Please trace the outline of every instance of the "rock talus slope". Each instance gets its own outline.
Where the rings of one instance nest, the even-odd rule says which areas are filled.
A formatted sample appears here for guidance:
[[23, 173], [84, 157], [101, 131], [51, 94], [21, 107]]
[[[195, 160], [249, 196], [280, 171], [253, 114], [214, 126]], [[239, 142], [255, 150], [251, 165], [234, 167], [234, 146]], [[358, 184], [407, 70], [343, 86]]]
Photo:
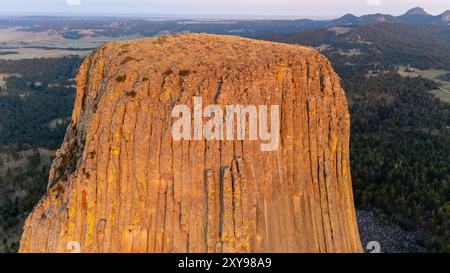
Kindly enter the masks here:
[[[349, 162], [349, 117], [347, 101], [338, 78], [327, 59], [311, 48], [223, 36], [191, 34], [139, 40], [108, 43], [91, 53], [82, 64], [77, 80], [78, 84], [74, 112], [64, 142], [53, 163], [50, 175], [49, 190], [27, 219], [20, 247], [20, 252], [68, 252], [68, 242], [78, 242], [82, 252], [362, 252], [355, 216]], [[261, 152], [259, 141], [174, 141], [171, 132], [173, 105], [184, 104], [192, 108], [194, 96], [202, 97], [204, 105], [281, 105], [280, 149], [272, 152]]]

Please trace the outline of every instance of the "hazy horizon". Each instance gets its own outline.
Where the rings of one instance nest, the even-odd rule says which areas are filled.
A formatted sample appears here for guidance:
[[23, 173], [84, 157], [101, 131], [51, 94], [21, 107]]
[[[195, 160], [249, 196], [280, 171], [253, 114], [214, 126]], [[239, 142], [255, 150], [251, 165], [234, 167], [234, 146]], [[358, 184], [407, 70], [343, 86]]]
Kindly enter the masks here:
[[364, 14], [383, 13], [394, 15], [400, 15], [415, 7], [421, 7], [434, 16], [441, 14], [450, 8], [450, 0], [388, 0], [352, 0], [342, 1], [320, 0], [258, 0], [241, 1], [237, 0], [219, 1], [194, 0], [190, 1], [176, 0], [81, 0], [21, 0], [9, 1], [1, 0], [3, 6], [0, 15], [40, 15], [83, 16], [110, 16], [173, 17], [226, 18], [275, 18], [300, 19], [304, 18], [317, 19], [335, 18], [350, 13], [359, 16]]

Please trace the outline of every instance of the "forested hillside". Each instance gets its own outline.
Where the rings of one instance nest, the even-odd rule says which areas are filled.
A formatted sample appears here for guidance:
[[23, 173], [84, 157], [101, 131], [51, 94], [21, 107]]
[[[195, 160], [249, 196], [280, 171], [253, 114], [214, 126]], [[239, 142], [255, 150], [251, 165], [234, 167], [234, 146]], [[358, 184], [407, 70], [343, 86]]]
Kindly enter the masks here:
[[13, 61], [0, 60], [0, 73], [5, 76], [5, 86], [0, 89], [0, 251], [13, 252], [17, 250], [24, 219], [42, 196], [47, 186], [49, 167], [54, 151], [60, 146], [66, 130], [67, 123], [72, 111], [75, 90], [74, 85], [74, 78], [82, 60], [78, 56], [53, 59], [33, 59]]
[[264, 39], [283, 42], [309, 45], [317, 48], [328, 56], [341, 63], [354, 64], [361, 66], [375, 66], [381, 69], [388, 68], [401, 64], [408, 64], [416, 68], [424, 69], [429, 68], [435, 68], [450, 69], [450, 27], [446, 26], [432, 25], [384, 24], [371, 24], [369, 25], [361, 25], [329, 28], [327, 29], [316, 29], [304, 32], [292, 34], [278, 34], [265, 36]]

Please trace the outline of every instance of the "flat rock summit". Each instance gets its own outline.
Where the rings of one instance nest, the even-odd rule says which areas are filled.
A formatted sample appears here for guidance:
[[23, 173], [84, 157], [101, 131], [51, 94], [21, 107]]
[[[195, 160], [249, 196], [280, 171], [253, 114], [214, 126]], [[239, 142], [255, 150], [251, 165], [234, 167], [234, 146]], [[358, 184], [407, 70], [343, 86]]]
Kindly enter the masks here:
[[[349, 115], [347, 101], [337, 76], [326, 58], [311, 48], [226, 36], [187, 34], [129, 41], [111, 42], [93, 51], [82, 64], [77, 79], [77, 94], [71, 122], [63, 143], [52, 165], [48, 191], [26, 220], [19, 252], [225, 252], [361, 252], [352, 191], [349, 156]], [[280, 105], [280, 140], [278, 150], [262, 152], [259, 141], [241, 140], [174, 140], [172, 133], [172, 110], [175, 105], [186, 105], [193, 108], [193, 97], [200, 97], [205, 105]]]

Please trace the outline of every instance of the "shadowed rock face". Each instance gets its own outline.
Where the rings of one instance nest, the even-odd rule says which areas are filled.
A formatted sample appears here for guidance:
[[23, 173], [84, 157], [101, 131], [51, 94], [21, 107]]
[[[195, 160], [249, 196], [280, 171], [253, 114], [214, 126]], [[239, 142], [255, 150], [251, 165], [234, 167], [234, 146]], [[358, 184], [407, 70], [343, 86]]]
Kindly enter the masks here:
[[[48, 192], [27, 219], [20, 247], [20, 252], [68, 252], [67, 243], [78, 241], [83, 252], [361, 252], [353, 201], [349, 163], [349, 116], [347, 102], [338, 78], [327, 59], [311, 48], [266, 42], [234, 37], [207, 35], [181, 35], [141, 40], [109, 43], [93, 52], [84, 62], [77, 77], [78, 85], [74, 113], [63, 144], [52, 166]], [[280, 147], [274, 152], [260, 152], [260, 141], [174, 141], [171, 132], [172, 121], [171, 112], [174, 105], [185, 104], [192, 108], [194, 96], [202, 97], [204, 105], [280, 105]]]

